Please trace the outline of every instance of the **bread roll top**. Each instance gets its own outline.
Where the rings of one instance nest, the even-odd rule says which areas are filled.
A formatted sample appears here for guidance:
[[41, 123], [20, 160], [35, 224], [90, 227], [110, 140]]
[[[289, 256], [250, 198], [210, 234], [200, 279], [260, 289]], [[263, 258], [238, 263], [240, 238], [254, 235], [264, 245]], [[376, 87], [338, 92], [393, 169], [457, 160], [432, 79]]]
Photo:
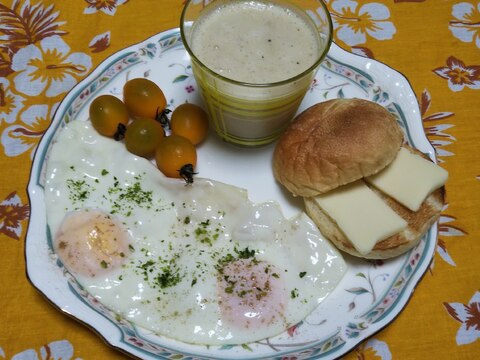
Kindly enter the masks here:
[[404, 140], [402, 131], [398, 125], [395, 118], [390, 112], [380, 105], [370, 101], [361, 99], [335, 99], [316, 104], [299, 114], [286, 130], [276, 146], [273, 158], [273, 169], [276, 179], [290, 191], [295, 196], [311, 197], [327, 192], [340, 186], [377, 173], [387, 166], [396, 156]]

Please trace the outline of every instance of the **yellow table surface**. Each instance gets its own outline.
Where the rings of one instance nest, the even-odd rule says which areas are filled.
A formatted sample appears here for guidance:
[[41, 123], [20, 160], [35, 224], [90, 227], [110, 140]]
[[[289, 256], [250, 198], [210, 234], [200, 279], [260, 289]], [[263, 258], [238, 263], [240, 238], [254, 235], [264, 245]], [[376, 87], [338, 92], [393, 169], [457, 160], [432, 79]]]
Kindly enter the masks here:
[[[402, 73], [408, 78], [420, 104], [425, 131], [437, 151], [440, 165], [449, 171], [446, 204], [441, 217], [437, 250], [431, 267], [417, 287], [408, 305], [390, 325], [347, 355], [346, 359], [476, 359], [480, 358], [480, 55], [480, 0], [327, 0], [334, 22], [334, 41], [345, 49], [383, 62]], [[29, 218], [29, 202], [26, 190], [34, 150], [50, 122], [55, 108], [69, 90], [110, 54], [164, 30], [178, 26], [183, 0], [15, 0], [0, 0], [0, 167], [1, 171], [0, 196], [0, 359], [121, 359], [127, 357], [111, 349], [92, 331], [56, 310], [29, 283], [25, 274], [24, 244]], [[76, 65], [68, 67], [53, 66], [62, 53]], [[56, 49], [48, 51], [47, 44]]]

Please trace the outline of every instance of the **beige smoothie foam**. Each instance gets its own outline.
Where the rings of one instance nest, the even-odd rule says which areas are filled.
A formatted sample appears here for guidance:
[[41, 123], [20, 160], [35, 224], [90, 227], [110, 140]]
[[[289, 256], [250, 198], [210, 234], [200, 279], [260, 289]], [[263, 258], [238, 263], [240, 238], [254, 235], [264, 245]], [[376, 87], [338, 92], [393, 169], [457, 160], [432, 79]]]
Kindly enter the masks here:
[[193, 50], [201, 62], [211, 69], [223, 76], [234, 80], [256, 84], [277, 82], [288, 79], [303, 72], [313, 65], [322, 52], [322, 41], [314, 24], [306, 15], [291, 9], [285, 8], [272, 2], [256, 1], [231, 1], [206, 12], [195, 23], [192, 35]]

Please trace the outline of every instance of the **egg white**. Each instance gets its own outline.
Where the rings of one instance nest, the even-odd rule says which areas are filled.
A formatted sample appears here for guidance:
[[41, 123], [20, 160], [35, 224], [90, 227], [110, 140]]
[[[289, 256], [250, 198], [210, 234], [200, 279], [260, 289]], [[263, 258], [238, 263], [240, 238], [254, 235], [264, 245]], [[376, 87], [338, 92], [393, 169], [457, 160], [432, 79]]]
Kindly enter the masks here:
[[[125, 228], [129, 235], [128, 251], [121, 251], [122, 261], [101, 264], [102, 271], [81, 272], [70, 264], [69, 259], [58, 253], [60, 259], [87, 291], [120, 316], [156, 333], [189, 343], [213, 345], [247, 343], [277, 335], [306, 317], [336, 286], [346, 271], [346, 265], [340, 253], [323, 239], [312, 221], [303, 213], [291, 219], [286, 220], [276, 202], [255, 204], [250, 201], [245, 190], [207, 179], [196, 178], [194, 184], [187, 186], [183, 181], [164, 177], [152, 163], [145, 159], [130, 154], [122, 143], [98, 135], [88, 122], [74, 121], [61, 130], [51, 147], [47, 164], [45, 194], [48, 224], [54, 239], [66, 217], [98, 210], [108, 214]], [[227, 275], [222, 271], [233, 264], [237, 266]], [[240, 302], [250, 310], [234, 305]], [[257, 273], [249, 274], [248, 270], [256, 268]]]

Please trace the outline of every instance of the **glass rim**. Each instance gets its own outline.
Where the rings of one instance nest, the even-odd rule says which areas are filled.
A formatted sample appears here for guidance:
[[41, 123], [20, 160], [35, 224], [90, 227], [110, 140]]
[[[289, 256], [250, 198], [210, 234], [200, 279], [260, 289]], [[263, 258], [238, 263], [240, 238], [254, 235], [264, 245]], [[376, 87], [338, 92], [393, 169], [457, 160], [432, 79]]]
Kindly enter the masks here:
[[[309, 73], [317, 69], [327, 54], [333, 41], [333, 28], [332, 19], [328, 9], [323, 0], [316, 0], [321, 6], [325, 12], [328, 24], [329, 33], [325, 48], [318, 58], [309, 68], [294, 76], [280, 81], [268, 83], [252, 83], [235, 80], [224, 76], [211, 69], [198, 59], [189, 45], [185, 35], [184, 27], [187, 8], [194, 0], [187, 0], [182, 10], [180, 21], [180, 33], [183, 45], [191, 58], [195, 61], [205, 70], [212, 75], [219, 78], [223, 81], [240, 86], [256, 88], [281, 86], [300, 79]], [[283, 0], [281, 1], [290, 2], [287, 0]]]

